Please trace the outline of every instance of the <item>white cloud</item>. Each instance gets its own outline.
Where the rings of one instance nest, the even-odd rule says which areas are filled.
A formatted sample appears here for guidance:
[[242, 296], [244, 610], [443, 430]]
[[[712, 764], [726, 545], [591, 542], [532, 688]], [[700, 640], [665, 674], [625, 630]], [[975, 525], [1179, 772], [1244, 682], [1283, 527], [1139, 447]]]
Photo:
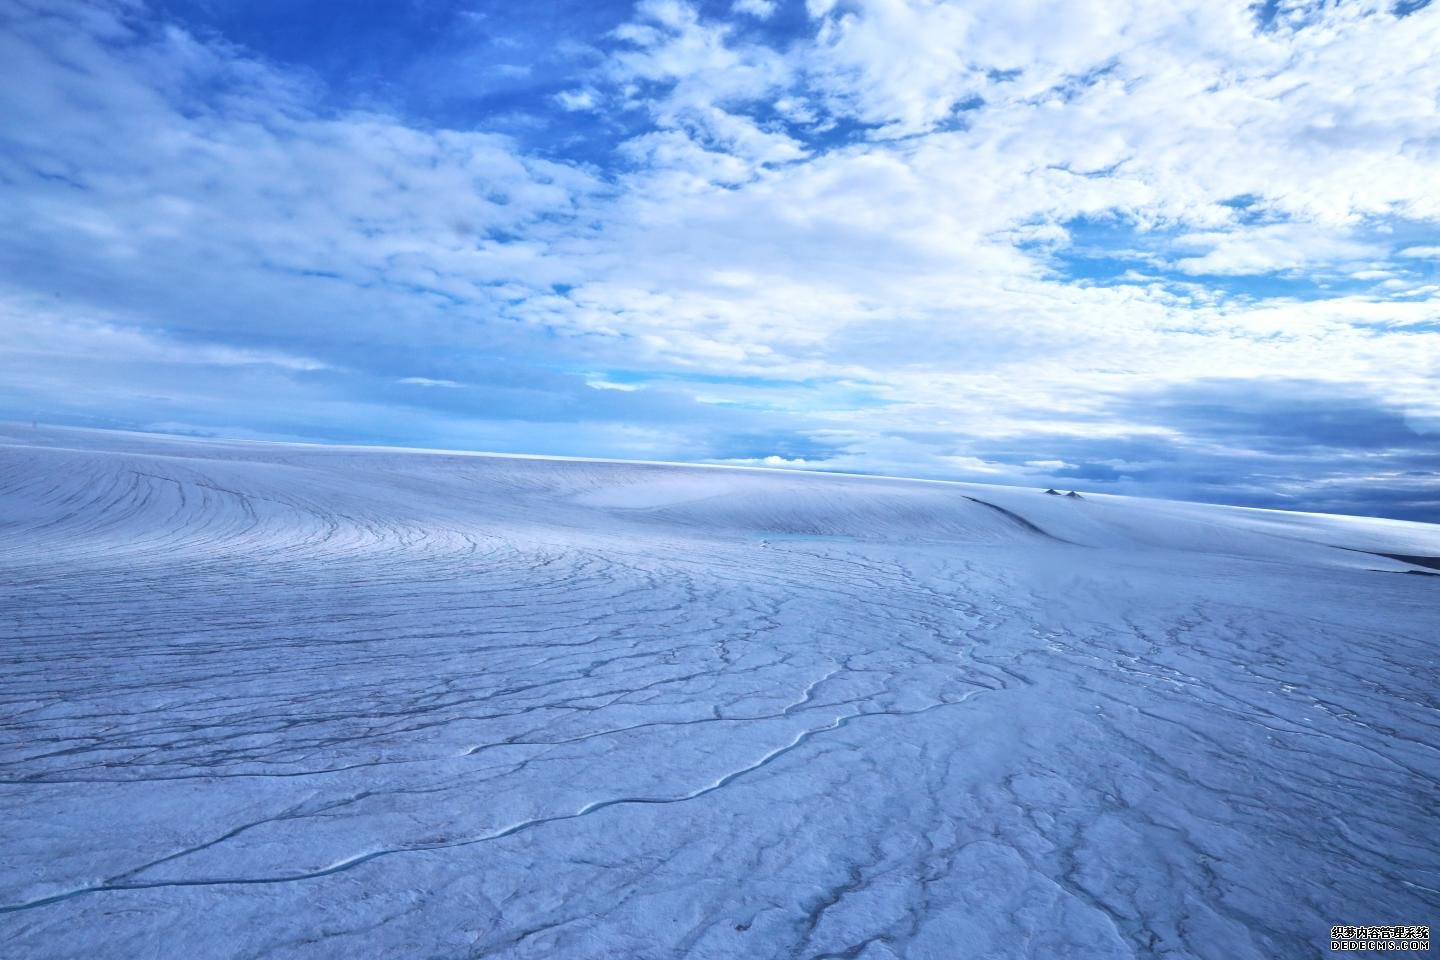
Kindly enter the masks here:
[[775, 468], [797, 468], [801, 469], [819, 466], [827, 468], [831, 466], [828, 462], [809, 460], [802, 458], [788, 458], [777, 455], [769, 455], [764, 457], [744, 458], [729, 458], [712, 462], [736, 466], [745, 466]]
[[187, 340], [161, 331], [147, 330], [132, 317], [106, 313], [87, 312], [83, 316], [34, 298], [11, 296], [0, 298], [0, 343], [16, 377], [25, 377], [27, 370], [44, 363], [76, 363], [89, 356], [103, 358], [107, 364], [177, 364], [214, 367], [268, 367], [297, 374], [333, 369], [331, 363], [281, 351], [233, 346], [222, 343]]
[[1176, 249], [1203, 251], [1202, 255], [1180, 258], [1177, 267], [1188, 274], [1242, 275], [1291, 270], [1361, 260], [1376, 256], [1380, 250], [1316, 225], [1287, 223], [1253, 227], [1236, 227], [1228, 230], [1191, 233], [1178, 238], [1175, 243]]
[[732, 9], [735, 13], [747, 15], [763, 20], [770, 18], [775, 12], [778, 5], [776, 0], [733, 0]]
[[458, 388], [463, 385], [453, 380], [411, 376], [402, 378], [396, 381], [400, 384], [417, 386], [429, 388], [437, 387], [444, 388]]
[[575, 89], [561, 92], [555, 95], [555, 100], [564, 109], [570, 111], [587, 111], [596, 108], [596, 95], [593, 90], [583, 89]]

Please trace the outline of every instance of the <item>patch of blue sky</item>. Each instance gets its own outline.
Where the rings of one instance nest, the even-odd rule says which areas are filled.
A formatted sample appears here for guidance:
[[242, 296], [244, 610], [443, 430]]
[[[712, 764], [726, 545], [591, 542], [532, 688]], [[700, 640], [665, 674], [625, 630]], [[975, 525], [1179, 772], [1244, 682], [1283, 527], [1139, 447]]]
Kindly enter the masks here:
[[485, 129], [510, 135], [539, 154], [565, 155], [573, 160], [604, 160], [614, 143], [631, 133], [620, 115], [566, 111], [555, 98], [575, 85], [576, 75], [601, 60], [600, 42], [633, 12], [630, 3], [557, 0], [543, 4], [471, 3], [449, 0], [421, 3], [398, 3], [373, 0], [351, 3], [296, 4], [282, 0], [171, 0], [155, 8], [156, 19], [172, 18], [204, 35], [219, 36], [275, 64], [311, 76], [317, 93], [336, 110], [353, 109], [357, 103], [403, 115], [410, 124], [423, 128]]
[[[1426, 258], [1387, 260], [1384, 270], [1365, 270], [1365, 264], [1340, 264], [1260, 270], [1238, 273], [1208, 271], [1197, 267], [1197, 249], [1185, 239], [1192, 231], [1180, 225], [1143, 226], [1129, 218], [1118, 215], [1103, 217], [1078, 217], [1060, 223], [1069, 237], [1065, 243], [1043, 240], [1022, 242], [1017, 246], [1041, 260], [1057, 277], [1076, 282], [1097, 285], [1162, 283], [1184, 288], [1199, 283], [1211, 291], [1230, 297], [1257, 299], [1282, 298], [1307, 300], [1373, 292], [1381, 273], [1421, 277], [1437, 273], [1439, 261]], [[1433, 226], [1392, 220], [1374, 220], [1353, 232], [1358, 244], [1373, 246], [1378, 256], [1386, 259], [1399, 250], [1436, 240]], [[1224, 202], [1245, 214], [1238, 219], [1242, 226], [1286, 223], [1260, 207], [1253, 196], [1239, 196]], [[1433, 292], [1384, 291], [1387, 298], [1430, 297]]]

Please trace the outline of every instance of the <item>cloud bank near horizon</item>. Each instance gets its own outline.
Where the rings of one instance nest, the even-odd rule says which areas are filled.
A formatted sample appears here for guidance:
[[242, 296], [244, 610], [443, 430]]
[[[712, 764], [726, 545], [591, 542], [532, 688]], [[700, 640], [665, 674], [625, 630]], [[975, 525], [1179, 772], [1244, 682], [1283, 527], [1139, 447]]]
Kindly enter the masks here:
[[924, 0], [559, 3], [530, 10], [495, 3], [398, 4], [356, 15], [277, 3], [0, 2], [0, 211], [0, 412], [15, 418], [233, 436], [397, 443], [536, 453], [749, 463], [1045, 485], [1440, 520], [1440, 61], [1440, 7], [1423, 3], [943, 3]]

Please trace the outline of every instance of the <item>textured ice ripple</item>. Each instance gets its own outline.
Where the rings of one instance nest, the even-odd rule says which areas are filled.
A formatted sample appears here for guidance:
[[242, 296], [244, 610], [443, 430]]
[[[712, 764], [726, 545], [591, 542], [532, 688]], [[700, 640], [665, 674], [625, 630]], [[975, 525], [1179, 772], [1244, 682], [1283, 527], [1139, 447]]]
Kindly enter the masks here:
[[22, 957], [1308, 957], [1327, 951], [1329, 924], [1439, 922], [1440, 578], [1414, 575], [1440, 553], [1440, 531], [1428, 526], [1095, 497], [1074, 501], [1003, 488], [694, 468], [178, 440], [10, 427], [0, 432], [0, 716], [0, 953]]

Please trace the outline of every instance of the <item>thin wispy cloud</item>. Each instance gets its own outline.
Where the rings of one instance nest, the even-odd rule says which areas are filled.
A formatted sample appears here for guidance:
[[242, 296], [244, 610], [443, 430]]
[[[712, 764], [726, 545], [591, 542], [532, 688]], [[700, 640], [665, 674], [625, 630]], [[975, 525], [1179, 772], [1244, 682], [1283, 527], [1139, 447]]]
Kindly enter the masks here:
[[715, 460], [1023, 482], [1440, 518], [1440, 192], [1440, 7], [1383, 3], [1189, 3], [687, 2], [660, 0], [526, 11], [498, 3], [398, 11], [369, 26], [304, 12], [285, 42], [239, 6], [0, 2], [0, 185], [1, 407], [12, 417], [205, 431], [241, 426], [261, 434], [573, 454]]

